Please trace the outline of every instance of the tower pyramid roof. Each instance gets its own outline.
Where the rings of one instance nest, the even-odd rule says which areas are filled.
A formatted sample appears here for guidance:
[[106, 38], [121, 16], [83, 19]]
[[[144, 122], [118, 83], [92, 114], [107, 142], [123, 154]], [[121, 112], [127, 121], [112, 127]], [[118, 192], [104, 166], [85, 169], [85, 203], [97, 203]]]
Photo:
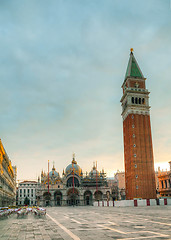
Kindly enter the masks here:
[[131, 77], [144, 78], [143, 74], [135, 58], [133, 53], [133, 49], [131, 48], [130, 56], [126, 72], [125, 79], [128, 77]]

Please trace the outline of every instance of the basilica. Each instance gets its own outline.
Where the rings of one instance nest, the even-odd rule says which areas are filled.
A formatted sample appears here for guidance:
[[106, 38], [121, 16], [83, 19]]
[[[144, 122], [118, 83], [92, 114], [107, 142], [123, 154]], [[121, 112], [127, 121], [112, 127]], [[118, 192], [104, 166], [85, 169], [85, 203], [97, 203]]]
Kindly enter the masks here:
[[69, 164], [63, 172], [62, 177], [56, 170], [54, 164], [51, 171], [47, 173], [41, 171], [41, 179], [39, 185], [37, 189], [37, 205], [42, 206], [56, 206], [77, 205], [81, 206], [86, 205], [92, 205], [94, 201], [109, 200], [110, 196], [110, 189], [107, 184], [106, 174], [103, 169], [100, 173], [97, 169], [97, 166], [93, 165], [92, 169], [89, 173], [83, 174], [82, 170], [75, 159], [75, 155], [73, 153], [73, 158], [71, 164]]

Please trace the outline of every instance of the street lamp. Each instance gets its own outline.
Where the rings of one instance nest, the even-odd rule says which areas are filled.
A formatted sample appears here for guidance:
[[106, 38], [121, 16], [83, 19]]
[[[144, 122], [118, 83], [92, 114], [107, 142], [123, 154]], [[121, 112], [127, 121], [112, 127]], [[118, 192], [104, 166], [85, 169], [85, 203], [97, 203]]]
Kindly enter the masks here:
[[[2, 198], [2, 201], [1, 202], [3, 207], [3, 198], [4, 198], [3, 194], [3, 190], [2, 191], [2, 196], [1, 194]], [[0, 189], [4, 189], [2, 187], [0, 184]]]

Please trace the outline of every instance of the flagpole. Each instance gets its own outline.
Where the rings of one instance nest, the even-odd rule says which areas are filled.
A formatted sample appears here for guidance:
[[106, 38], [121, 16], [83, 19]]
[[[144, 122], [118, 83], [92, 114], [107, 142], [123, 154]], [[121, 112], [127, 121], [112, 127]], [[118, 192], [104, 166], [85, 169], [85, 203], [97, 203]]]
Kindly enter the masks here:
[[97, 160], [96, 163], [96, 193], [98, 190], [97, 177]]
[[49, 193], [49, 159], [48, 161], [48, 195]]
[[74, 163], [72, 161], [73, 174], [73, 195], [74, 193]]

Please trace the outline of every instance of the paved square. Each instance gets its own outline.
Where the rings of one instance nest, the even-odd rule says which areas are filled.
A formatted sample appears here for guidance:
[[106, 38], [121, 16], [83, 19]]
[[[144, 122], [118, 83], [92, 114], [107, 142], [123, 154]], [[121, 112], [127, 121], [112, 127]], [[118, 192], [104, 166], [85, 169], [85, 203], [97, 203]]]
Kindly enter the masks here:
[[73, 240], [95, 239], [97, 240], [102, 239], [106, 240], [111, 239], [151, 239], [171, 239], [171, 206], [152, 206], [150, 207], [127, 207], [122, 208], [110, 207], [61, 207], [47, 208], [47, 215], [44, 217], [37, 217], [30, 213], [29, 215], [23, 218], [19, 217], [18, 219], [16, 214], [9, 217], [8, 219], [0, 220], [0, 240], [11, 240], [18, 239], [23, 240], [27, 239], [60, 240], [64, 239], [68, 240], [75, 239]]

